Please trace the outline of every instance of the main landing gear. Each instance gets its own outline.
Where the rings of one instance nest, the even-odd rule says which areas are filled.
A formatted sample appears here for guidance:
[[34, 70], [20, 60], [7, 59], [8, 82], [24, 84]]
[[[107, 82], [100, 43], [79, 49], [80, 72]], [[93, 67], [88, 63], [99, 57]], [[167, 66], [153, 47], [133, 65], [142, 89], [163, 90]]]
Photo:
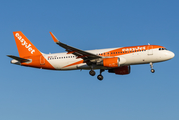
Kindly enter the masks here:
[[94, 70], [93, 69], [88, 73], [92, 76], [96, 76], [94, 75], [96, 74]]
[[[106, 70], [100, 69], [100, 74], [97, 76], [98, 80], [101, 80], [99, 81], [103, 80], [103, 77], [101, 73], [105, 71]], [[91, 76], [95, 76], [96, 73], [95, 72], [92, 68], [89, 73]]]
[[93, 66], [91, 66], [91, 71], [88, 73], [92, 76], [95, 76], [96, 73], [95, 72], [93, 69]]
[[103, 80], [103, 76], [100, 74], [106, 70], [102, 69], [100, 69], [100, 73], [97, 77], [99, 81], [100, 79], [100, 81]]
[[154, 73], [155, 71], [153, 68], [153, 64], [154, 63], [150, 62], [151, 72]]

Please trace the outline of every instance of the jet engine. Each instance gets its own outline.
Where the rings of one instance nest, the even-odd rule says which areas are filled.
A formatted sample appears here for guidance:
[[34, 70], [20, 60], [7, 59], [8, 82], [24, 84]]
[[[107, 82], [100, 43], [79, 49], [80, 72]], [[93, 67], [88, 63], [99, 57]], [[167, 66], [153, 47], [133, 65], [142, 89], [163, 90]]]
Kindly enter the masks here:
[[126, 61], [124, 58], [120, 57], [115, 57], [111, 58], [105, 58], [99, 62], [97, 62], [97, 65], [100, 65], [106, 67], [114, 68], [118, 68], [120, 65], [125, 63]]
[[115, 58], [107, 58], [103, 59], [103, 66], [106, 67], [113, 67], [111, 68], [115, 67], [119, 67], [120, 66], [119, 61], [120, 61], [118, 57], [113, 57]]
[[105, 58], [97, 62], [97, 65], [107, 67], [113, 68], [118, 67], [120, 66], [119, 61], [121, 60], [117, 57], [113, 57], [115, 58]]

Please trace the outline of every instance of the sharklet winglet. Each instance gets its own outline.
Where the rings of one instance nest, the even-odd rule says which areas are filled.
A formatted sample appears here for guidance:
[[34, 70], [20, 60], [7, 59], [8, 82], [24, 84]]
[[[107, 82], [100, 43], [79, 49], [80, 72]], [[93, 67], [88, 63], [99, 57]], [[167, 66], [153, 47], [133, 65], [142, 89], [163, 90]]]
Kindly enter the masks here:
[[50, 32], [51, 35], [53, 40], [54, 40], [55, 43], [60, 43], [60, 42], [52, 32]]

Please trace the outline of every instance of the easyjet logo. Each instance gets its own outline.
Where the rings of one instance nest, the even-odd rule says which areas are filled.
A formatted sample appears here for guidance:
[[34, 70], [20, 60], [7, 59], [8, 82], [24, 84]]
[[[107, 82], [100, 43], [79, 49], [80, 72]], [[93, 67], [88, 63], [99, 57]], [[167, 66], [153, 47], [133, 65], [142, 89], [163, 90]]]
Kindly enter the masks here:
[[21, 43], [22, 45], [23, 46], [29, 50], [27, 51], [30, 51], [32, 55], [35, 51], [31, 46], [31, 44], [29, 44], [22, 38], [23, 37], [18, 34], [20, 33], [16, 33], [15, 35]]
[[122, 49], [122, 51], [129, 51], [142, 50], [146, 50], [145, 46], [141, 47], [128, 48]]

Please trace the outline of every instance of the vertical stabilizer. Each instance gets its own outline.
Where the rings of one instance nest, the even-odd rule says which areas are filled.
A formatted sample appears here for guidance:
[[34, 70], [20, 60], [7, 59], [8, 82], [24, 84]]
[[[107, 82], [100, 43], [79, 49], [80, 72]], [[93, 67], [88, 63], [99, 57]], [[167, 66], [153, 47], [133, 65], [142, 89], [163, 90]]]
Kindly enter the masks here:
[[17, 32], [13, 32], [17, 47], [19, 54], [20, 57], [25, 57], [32, 56], [41, 55], [41, 53], [30, 41], [21, 31], [15, 31]]

